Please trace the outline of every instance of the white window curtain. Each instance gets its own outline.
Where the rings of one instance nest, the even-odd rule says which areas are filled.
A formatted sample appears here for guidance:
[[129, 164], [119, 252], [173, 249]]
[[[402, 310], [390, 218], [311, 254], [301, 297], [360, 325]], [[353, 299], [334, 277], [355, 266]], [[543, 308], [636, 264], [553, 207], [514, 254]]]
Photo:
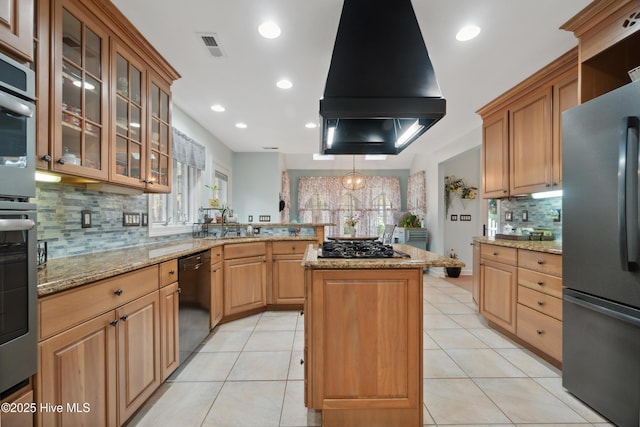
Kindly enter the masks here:
[[282, 176], [280, 199], [284, 204], [284, 209], [280, 211], [280, 217], [281, 223], [288, 223], [290, 220], [290, 178], [288, 172], [282, 171]]
[[353, 215], [359, 220], [355, 226], [357, 235], [366, 236], [381, 236], [384, 229], [384, 225], [392, 222], [392, 212], [399, 211], [401, 201], [399, 177], [365, 176], [365, 186], [362, 190], [351, 191], [342, 187], [340, 175], [332, 177], [301, 177], [299, 182], [298, 197], [298, 217], [304, 222], [333, 223], [337, 226], [327, 227], [326, 232], [328, 236], [345, 234], [345, 220]]
[[425, 171], [420, 171], [409, 176], [407, 194], [407, 207], [408, 211], [423, 219], [426, 218], [426, 175]]

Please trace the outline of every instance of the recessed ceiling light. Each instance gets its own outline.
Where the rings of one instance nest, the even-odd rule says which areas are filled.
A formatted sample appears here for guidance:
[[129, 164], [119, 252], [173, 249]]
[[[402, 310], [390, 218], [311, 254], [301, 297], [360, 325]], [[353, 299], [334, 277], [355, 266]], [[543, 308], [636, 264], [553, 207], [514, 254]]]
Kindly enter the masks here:
[[281, 79], [276, 83], [277, 87], [281, 88], [282, 89], [288, 89], [292, 88], [293, 85], [291, 81], [287, 79]]
[[472, 39], [479, 35], [481, 28], [475, 25], [467, 25], [459, 30], [455, 37], [459, 41], [467, 41]]
[[216, 112], [222, 112], [226, 111], [226, 108], [223, 106], [219, 104], [216, 104], [211, 106], [211, 110], [215, 111]]
[[242, 122], [238, 122], [240, 123], [236, 123], [235, 126], [240, 129], [246, 129], [248, 127], [247, 124], [246, 124]]
[[305, 127], [309, 129], [313, 129], [317, 127], [317, 124], [312, 122], [310, 122], [305, 124]]
[[313, 156], [313, 160], [321, 161], [328, 160], [333, 160], [335, 159], [335, 155], [323, 155], [318, 153], [314, 153]]
[[382, 160], [386, 160], [387, 156], [385, 155], [365, 155], [365, 160], [375, 160], [377, 161]]
[[273, 22], [269, 21], [263, 23], [259, 25], [258, 30], [261, 36], [268, 39], [275, 39], [281, 35], [281, 30], [279, 26]]

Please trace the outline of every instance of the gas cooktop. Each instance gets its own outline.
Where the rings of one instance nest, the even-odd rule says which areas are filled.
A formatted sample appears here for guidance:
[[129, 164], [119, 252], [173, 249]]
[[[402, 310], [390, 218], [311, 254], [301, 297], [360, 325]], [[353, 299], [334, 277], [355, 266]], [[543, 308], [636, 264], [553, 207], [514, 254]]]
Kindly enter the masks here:
[[358, 258], [409, 258], [410, 255], [393, 249], [392, 245], [386, 245], [379, 241], [348, 241], [330, 241], [324, 242], [318, 253], [318, 258], [341, 258], [345, 259]]

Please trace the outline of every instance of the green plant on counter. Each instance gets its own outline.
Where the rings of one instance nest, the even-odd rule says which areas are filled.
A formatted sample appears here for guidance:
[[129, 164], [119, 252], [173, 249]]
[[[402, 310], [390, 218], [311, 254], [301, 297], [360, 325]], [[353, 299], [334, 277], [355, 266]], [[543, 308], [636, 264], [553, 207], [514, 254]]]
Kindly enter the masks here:
[[403, 217], [400, 221], [400, 222], [399, 226], [405, 228], [420, 228], [421, 226], [420, 220], [418, 216], [412, 214], [408, 214]]

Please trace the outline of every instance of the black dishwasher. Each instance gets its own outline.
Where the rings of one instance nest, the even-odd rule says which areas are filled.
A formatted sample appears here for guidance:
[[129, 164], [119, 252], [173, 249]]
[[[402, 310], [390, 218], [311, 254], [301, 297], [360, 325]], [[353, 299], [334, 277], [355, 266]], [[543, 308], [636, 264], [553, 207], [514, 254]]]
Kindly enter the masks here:
[[210, 303], [211, 299], [210, 288], [210, 270], [211, 258], [210, 251], [206, 251], [183, 257], [178, 259], [180, 292], [179, 303], [179, 336], [180, 362], [182, 363], [187, 359], [210, 332]]

